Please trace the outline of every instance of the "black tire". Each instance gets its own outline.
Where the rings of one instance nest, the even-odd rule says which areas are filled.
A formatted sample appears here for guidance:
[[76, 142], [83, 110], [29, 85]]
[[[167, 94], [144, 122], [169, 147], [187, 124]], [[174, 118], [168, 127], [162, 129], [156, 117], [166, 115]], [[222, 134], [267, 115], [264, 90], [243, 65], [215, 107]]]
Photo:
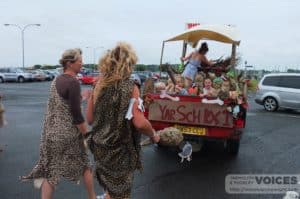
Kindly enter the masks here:
[[1, 76], [0, 79], [0, 83], [4, 83], [4, 80]]
[[225, 143], [225, 149], [228, 154], [235, 156], [237, 155], [239, 151], [240, 141], [241, 140], [226, 140]]
[[278, 108], [278, 103], [276, 99], [272, 97], [266, 97], [264, 100], [263, 107], [264, 105], [265, 110], [270, 111], [268, 112], [273, 112], [277, 110]]
[[19, 83], [23, 83], [25, 81], [24, 77], [20, 76], [22, 77], [18, 77], [18, 81]]

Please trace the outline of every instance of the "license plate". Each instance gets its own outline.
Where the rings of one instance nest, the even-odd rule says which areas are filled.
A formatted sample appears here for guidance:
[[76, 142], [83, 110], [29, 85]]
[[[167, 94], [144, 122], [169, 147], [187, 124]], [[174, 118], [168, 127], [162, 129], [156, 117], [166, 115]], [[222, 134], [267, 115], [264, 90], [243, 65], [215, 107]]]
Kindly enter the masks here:
[[190, 126], [178, 125], [173, 126], [178, 129], [184, 134], [199, 135], [206, 135], [206, 128], [196, 127]]

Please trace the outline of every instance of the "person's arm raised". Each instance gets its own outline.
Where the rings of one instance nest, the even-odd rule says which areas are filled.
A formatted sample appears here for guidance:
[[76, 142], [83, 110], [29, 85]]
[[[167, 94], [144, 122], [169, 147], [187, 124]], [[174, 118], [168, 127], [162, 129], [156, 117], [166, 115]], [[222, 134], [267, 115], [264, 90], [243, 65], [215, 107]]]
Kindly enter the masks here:
[[186, 57], [181, 57], [181, 61], [185, 61], [190, 59], [192, 57], [193, 53], [191, 53]]

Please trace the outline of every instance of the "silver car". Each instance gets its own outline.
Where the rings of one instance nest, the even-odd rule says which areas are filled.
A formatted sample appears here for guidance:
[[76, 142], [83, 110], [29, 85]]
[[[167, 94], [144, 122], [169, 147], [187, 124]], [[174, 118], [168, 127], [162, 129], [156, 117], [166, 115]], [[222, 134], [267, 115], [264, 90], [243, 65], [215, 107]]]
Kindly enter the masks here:
[[0, 68], [0, 74], [1, 72], [4, 76], [4, 81], [13, 81], [23, 83], [24, 81], [28, 81], [32, 80], [32, 74], [23, 70], [24, 69], [16, 68]]
[[300, 73], [278, 73], [276, 74], [269, 74], [264, 76], [259, 83], [258, 88], [256, 93], [255, 102], [259, 104], [264, 106], [267, 111], [276, 111], [279, 107], [283, 108], [292, 109], [300, 109]]

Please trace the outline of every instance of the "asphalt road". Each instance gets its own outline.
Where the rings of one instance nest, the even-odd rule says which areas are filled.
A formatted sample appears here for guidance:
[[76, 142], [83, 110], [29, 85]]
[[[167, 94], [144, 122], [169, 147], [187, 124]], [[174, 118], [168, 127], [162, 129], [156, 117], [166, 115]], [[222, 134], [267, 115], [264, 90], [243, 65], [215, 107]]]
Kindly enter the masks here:
[[[132, 197], [136, 199], [199, 199], [227, 199], [282, 198], [284, 194], [272, 195], [229, 194], [225, 192], [225, 177], [229, 174], [299, 174], [300, 162], [299, 158], [300, 148], [299, 141], [300, 113], [295, 111], [280, 110], [274, 113], [265, 112], [262, 107], [255, 104], [250, 97], [250, 106], [248, 114], [247, 123], [241, 143], [240, 151], [238, 157], [232, 158], [224, 153], [222, 143], [211, 143], [202, 151], [194, 154], [191, 162], [180, 163], [180, 159], [175, 151], [151, 146], [143, 147], [143, 159], [144, 169], [142, 173], [136, 173]], [[24, 198], [40, 198], [40, 192], [34, 189], [31, 183], [22, 183], [18, 180], [19, 176], [27, 174], [38, 160], [39, 150], [39, 142], [50, 82], [23, 83], [10, 83], [0, 84], [0, 93], [4, 95], [4, 104], [6, 108], [6, 117], [9, 124], [0, 130], [0, 146], [3, 150], [0, 154], [0, 199]], [[63, 180], [56, 189], [55, 198], [78, 199], [86, 198], [86, 194], [82, 184], [78, 186]], [[96, 191], [99, 195], [102, 191], [95, 180]]]

